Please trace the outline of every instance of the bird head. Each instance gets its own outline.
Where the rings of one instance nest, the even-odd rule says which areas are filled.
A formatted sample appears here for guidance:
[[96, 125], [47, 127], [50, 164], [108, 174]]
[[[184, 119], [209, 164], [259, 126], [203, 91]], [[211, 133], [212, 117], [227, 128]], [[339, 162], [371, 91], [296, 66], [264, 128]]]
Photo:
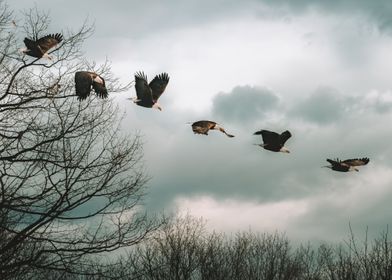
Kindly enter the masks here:
[[141, 101], [141, 99], [139, 99], [136, 97], [132, 97], [127, 99], [130, 100], [134, 102], [135, 103], [137, 103]]
[[50, 60], [51, 62], [53, 59], [54, 58], [46, 53], [44, 54], [43, 54], [42, 58], [46, 58]]
[[285, 153], [290, 153], [290, 152], [286, 147], [282, 147], [280, 150], [280, 152]]
[[157, 109], [161, 111], [162, 111], [162, 108], [159, 103], [153, 103], [155, 104], [151, 107]]
[[98, 75], [96, 75], [93, 79], [94, 81], [98, 83], [103, 85], [104, 84], [104, 80]]
[[30, 49], [25, 48], [21, 48], [20, 50], [19, 48], [20, 53], [26, 54], [29, 50]]

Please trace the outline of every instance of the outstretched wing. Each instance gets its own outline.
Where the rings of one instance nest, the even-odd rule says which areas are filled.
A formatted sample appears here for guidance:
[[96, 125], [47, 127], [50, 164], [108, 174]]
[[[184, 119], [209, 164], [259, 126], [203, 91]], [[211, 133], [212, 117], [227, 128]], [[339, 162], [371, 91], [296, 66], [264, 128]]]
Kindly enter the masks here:
[[99, 98], [107, 98], [108, 96], [108, 92], [105, 85], [105, 81], [101, 76], [97, 75], [93, 80], [93, 84], [92, 85], [96, 94]]
[[341, 164], [341, 163], [338, 159], [334, 160], [330, 159], [326, 159], [327, 163], [328, 162], [333, 166], [340, 166]]
[[55, 46], [62, 41], [63, 38], [61, 34], [59, 33], [55, 33], [57, 34], [50, 34], [43, 37], [38, 40], [37, 43], [39, 46], [43, 54], [45, 53], [51, 48]]
[[336, 171], [345, 172], [349, 171], [350, 168], [351, 167], [346, 164], [344, 164], [338, 159], [334, 160], [328, 159], [326, 160], [331, 164], [331, 168]]
[[86, 71], [80, 71], [75, 73], [75, 83], [76, 95], [78, 96], [77, 100], [83, 100], [87, 98], [90, 95], [91, 87], [93, 80], [90, 73]]
[[155, 78], [150, 82], [149, 87], [151, 88], [153, 101], [156, 102], [162, 94], [164, 91], [169, 81], [169, 77], [167, 73], [162, 73], [159, 75], [155, 76]]
[[280, 141], [283, 146], [287, 140], [292, 136], [290, 132], [287, 130], [285, 131], [282, 133], [281, 132], [279, 139], [280, 137]]
[[27, 49], [32, 50], [36, 50], [37, 46], [37, 42], [28, 38], [25, 38], [24, 40], [24, 44], [25, 44]]
[[148, 85], [147, 78], [144, 72], [137, 72], [135, 75], [135, 87], [138, 101], [139, 99], [141, 103], [148, 103], [153, 104], [152, 99], [152, 95], [150, 87]]
[[360, 166], [365, 165], [370, 161], [369, 158], [358, 158], [356, 159], [349, 159], [342, 161], [342, 163], [350, 166]]
[[275, 144], [279, 142], [280, 140], [280, 136], [278, 133], [266, 130], [262, 130], [255, 132], [254, 135], [262, 135], [263, 142], [266, 144]]

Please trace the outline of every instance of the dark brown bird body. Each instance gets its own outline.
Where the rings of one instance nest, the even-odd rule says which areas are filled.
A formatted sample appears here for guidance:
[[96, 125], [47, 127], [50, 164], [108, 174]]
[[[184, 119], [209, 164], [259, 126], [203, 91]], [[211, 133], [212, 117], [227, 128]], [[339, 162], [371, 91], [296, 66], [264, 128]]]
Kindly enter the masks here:
[[353, 159], [349, 159], [342, 161], [338, 159], [335, 160], [329, 159], [326, 160], [332, 165], [328, 166], [324, 166], [336, 171], [341, 172], [358, 171], [356, 172], [360, 171], [355, 167], [365, 165], [370, 161], [369, 158], [357, 158]]
[[208, 131], [211, 130], [218, 130], [220, 131], [229, 137], [233, 137], [235, 136], [227, 133], [226, 132], [223, 127], [219, 126], [216, 122], [206, 120], [202, 120], [200, 121], [194, 122], [192, 125], [192, 129], [195, 134], [201, 134], [208, 135]]
[[162, 94], [165, 90], [170, 78], [167, 73], [162, 73], [158, 75], [149, 83], [148, 83], [146, 75], [142, 72], [137, 72], [135, 75], [135, 86], [137, 98], [133, 100], [137, 105], [148, 108], [155, 108], [161, 110], [163, 110], [158, 102], [158, 100]]
[[267, 150], [275, 152], [282, 152], [289, 153], [288, 149], [284, 147], [285, 142], [292, 136], [290, 132], [287, 130], [280, 134], [271, 131], [265, 130], [262, 130], [255, 132], [254, 135], [261, 135], [264, 143], [262, 144], [257, 144]]
[[75, 73], [75, 83], [76, 95], [78, 96], [77, 100], [84, 100], [90, 95], [91, 91], [92, 87], [99, 98], [106, 98], [108, 97], [108, 93], [105, 85], [105, 81], [102, 77], [97, 74], [93, 72], [85, 71], [79, 71]]

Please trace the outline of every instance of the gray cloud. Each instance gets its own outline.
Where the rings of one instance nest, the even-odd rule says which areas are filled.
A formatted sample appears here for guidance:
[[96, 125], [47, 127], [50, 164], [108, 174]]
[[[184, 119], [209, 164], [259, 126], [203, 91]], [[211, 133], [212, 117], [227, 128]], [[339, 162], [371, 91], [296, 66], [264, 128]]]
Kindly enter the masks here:
[[342, 123], [350, 119], [354, 120], [357, 119], [366, 118], [370, 113], [375, 112], [379, 114], [387, 114], [391, 112], [392, 106], [392, 96], [390, 92], [381, 93], [376, 91], [360, 96], [350, 96], [344, 95], [336, 89], [331, 87], [320, 87], [313, 92], [309, 97], [299, 101], [292, 106], [288, 111], [288, 115], [321, 125], [327, 125], [331, 124], [342, 125]]
[[278, 6], [287, 8], [293, 12], [306, 12], [313, 9], [335, 13], [342, 13], [347, 16], [351, 16], [354, 14], [362, 14], [367, 16], [376, 23], [380, 31], [384, 31], [391, 32], [392, 22], [391, 16], [392, 12], [392, 2], [385, 0], [372, 1], [364, 0], [332, 0], [328, 1], [320, 0], [301, 0], [297, 1], [283, 0], [262, 0], [260, 1], [274, 7]]
[[[132, 57], [131, 67], [164, 67], [171, 64], [179, 64], [179, 71], [184, 72], [192, 68], [197, 72], [213, 66], [218, 70], [227, 67], [226, 63], [215, 65], [207, 59], [199, 69], [193, 64], [180, 65], [176, 51], [169, 54], [165, 51], [179, 44], [175, 34], [162, 46], [160, 37], [183, 28], [187, 37], [192, 37], [196, 28], [202, 34], [212, 21], [232, 23], [235, 18], [247, 13], [246, 19], [257, 11], [253, 7], [267, 6], [276, 10], [284, 6], [289, 7], [289, 16], [316, 8], [320, 17], [327, 11], [340, 14], [335, 23], [326, 21], [328, 32], [307, 27], [313, 22], [306, 21], [301, 28], [309, 41], [323, 38], [309, 50], [309, 57], [315, 54], [321, 60], [306, 69], [307, 50], [300, 49], [302, 56], [293, 55], [284, 49], [285, 58], [280, 63], [284, 66], [271, 69], [271, 76], [265, 75], [263, 83], [279, 89], [281, 99], [264, 87], [237, 86], [231, 92], [218, 94], [213, 101], [212, 111], [192, 112], [177, 111], [171, 104], [172, 93], [181, 81], [173, 77], [161, 101], [165, 109], [161, 112], [141, 108], [124, 99], [130, 94], [118, 97], [117, 102], [126, 109], [125, 129], [139, 131], [144, 135], [145, 167], [151, 178], [145, 205], [150, 210], [170, 209], [177, 197], [192, 198], [203, 195], [220, 200], [226, 198], [260, 203], [277, 202], [292, 199], [314, 199], [314, 203], [306, 215], [298, 218], [295, 230], [314, 231], [314, 236], [325, 238], [347, 232], [347, 225], [350, 220], [362, 225], [383, 226], [391, 217], [387, 199], [375, 199], [362, 208], [363, 203], [356, 201], [358, 207], [345, 212], [347, 203], [333, 204], [334, 198], [323, 200], [324, 195], [335, 194], [337, 198], [346, 190], [365, 191], [359, 185], [366, 179], [368, 189], [391, 184], [384, 173], [367, 180], [377, 166], [385, 165], [386, 173], [390, 172], [392, 149], [388, 140], [392, 138], [392, 133], [387, 129], [391, 115], [392, 100], [388, 94], [365, 98], [368, 89], [378, 88], [387, 93], [391, 85], [387, 77], [382, 85], [379, 78], [390, 70], [380, 57], [368, 56], [371, 63], [377, 58], [381, 63], [367, 67], [357, 67], [369, 53], [377, 53], [381, 49], [367, 47], [374, 40], [366, 36], [345, 36], [352, 31], [351, 26], [360, 21], [356, 18], [343, 32], [334, 25], [353, 14], [363, 14], [374, 20], [381, 30], [388, 30], [392, 3], [385, 1], [314, 1], [264, 0], [234, 1], [119, 1], [115, 3], [83, 1], [78, 3], [78, 9], [68, 3], [43, 0], [37, 3], [38, 8], [48, 8], [53, 18], [50, 31], [54, 32], [58, 29], [79, 26], [87, 15], [95, 22], [96, 30], [86, 46], [89, 55], [116, 57]], [[280, 131], [288, 128], [294, 136], [287, 142], [291, 155], [269, 152], [251, 144], [260, 142], [260, 137], [251, 135], [254, 131], [262, 128]], [[328, 157], [356, 157], [369, 156], [372, 162], [358, 173], [340, 174], [321, 167]], [[223, 121], [225, 129], [237, 136], [231, 139], [215, 130], [207, 136], [194, 135], [186, 122], [211, 116]], [[306, 94], [325, 77], [327, 82], [340, 90], [326, 87], [317, 89], [307, 97], [301, 94], [302, 88], [291, 94], [296, 84], [304, 85]], [[346, 59], [345, 68], [340, 68], [344, 55], [336, 57], [336, 51], [325, 57], [325, 47], [329, 48], [332, 42], [344, 54], [352, 54]], [[292, 60], [297, 61], [303, 75], [298, 77], [289, 66]], [[201, 36], [192, 42], [197, 50], [209, 43]], [[328, 77], [323, 73], [313, 74], [312, 69], [337, 70]], [[25, 7], [25, 1], [10, 1], [10, 5], [19, 8]], [[209, 80], [206, 87], [215, 86], [214, 94], [226, 80], [214, 84]], [[241, 77], [241, 83], [261, 84], [257, 77], [250, 81]], [[390, 197], [390, 192], [378, 187], [379, 196]], [[337, 58], [337, 68], [329, 68], [327, 64]], [[257, 66], [265, 61], [263, 57], [258, 60], [248, 60]], [[390, 42], [380, 42], [384, 50], [390, 49]], [[192, 97], [185, 90], [181, 94], [188, 98], [187, 102], [192, 102]], [[194, 55], [184, 46], [184, 57]], [[284, 28], [295, 36], [288, 21]], [[277, 31], [271, 31], [271, 37], [281, 37]], [[209, 52], [194, 52], [204, 58]], [[248, 32], [257, 37], [257, 31], [250, 28]], [[114, 52], [110, 48], [115, 49], [122, 41], [123, 47]], [[285, 39], [279, 46], [294, 43]], [[148, 55], [141, 50], [158, 50]], [[354, 92], [359, 92], [357, 97], [346, 97]], [[282, 49], [278, 48], [275, 56], [280, 56]], [[262, 45], [267, 38], [260, 36]], [[350, 197], [345, 197], [348, 204], [352, 201]], [[282, 74], [282, 68], [291, 70]], [[276, 77], [275, 83], [271, 83], [271, 78]], [[255, 68], [243, 68], [251, 72]], [[285, 103], [290, 98], [296, 101]], [[171, 74], [172, 68], [168, 67], [167, 71]], [[383, 178], [387, 178], [386, 182], [379, 182]], [[153, 36], [159, 39], [151, 41]]]
[[[33, 1], [26, 5], [26, 1], [17, 0], [15, 1], [9, 1], [8, 5], [12, 8], [17, 10], [25, 10], [35, 6], [40, 10], [49, 11], [53, 19], [53, 25], [61, 27], [68, 27], [72, 26], [77, 27], [82, 23], [85, 18], [89, 18], [95, 22], [97, 34], [111, 37], [126, 36], [130, 38], [139, 38], [148, 36], [152, 33], [158, 33], [163, 30], [178, 29], [191, 25], [208, 23], [226, 17], [239, 15], [243, 11], [247, 11], [247, 6], [235, 0], [223, 1], [189, 1], [185, 2], [180, 0], [163, 1], [155, 0], [137, 1], [133, 0], [127, 1], [117, 1], [111, 4], [106, 1], [82, 1], [77, 3], [77, 8], [65, 1], [58, 1], [54, 4], [48, 0]], [[247, 3], [255, 3], [252, 0]]]
[[340, 96], [342, 95], [335, 89], [328, 87], [321, 87], [311, 94], [309, 98], [302, 101], [294, 106], [291, 111], [290, 114], [308, 121], [320, 124], [329, 124], [334, 123], [340, 120], [344, 117], [345, 112], [349, 111], [350, 98]]
[[266, 88], [246, 86], [237, 86], [229, 93], [221, 93], [215, 96], [213, 100], [213, 114], [222, 119], [230, 121], [246, 121], [264, 117], [266, 112], [269, 112], [277, 107], [279, 99], [273, 92]]
[[[109, 5], [104, 1], [97, 1], [93, 3], [89, 1], [83, 1], [79, 3], [77, 9], [65, 1], [53, 3], [47, 0], [32, 2], [26, 5], [25, 1], [9, 1], [8, 5], [17, 10], [29, 9], [35, 5], [40, 9], [49, 11], [53, 17], [53, 25], [57, 27], [71, 26], [78, 27], [87, 17], [95, 21], [97, 34], [108, 37], [126, 36], [131, 39], [147, 36], [152, 33], [157, 33], [163, 30], [179, 29], [188, 26], [207, 24], [214, 21], [246, 15], [261, 13], [265, 17], [267, 13], [283, 15], [275, 10], [288, 9], [289, 14], [293, 13], [306, 12], [312, 9], [317, 9], [323, 12], [328, 11], [332, 13], [342, 13], [349, 15], [356, 13], [364, 14], [376, 22], [381, 31], [391, 30], [392, 22], [390, 16], [392, 12], [392, 3], [387, 0], [370, 1], [366, 0], [333, 0], [329, 1], [319, 0], [301, 0], [297, 1], [283, 0], [254, 0], [236, 1], [232, 0], [202, 1], [187, 1], [175, 0], [162, 2], [158, 0], [136, 1], [116, 1], [115, 5]], [[273, 10], [265, 10], [266, 6]]]
[[390, 112], [392, 108], [392, 94], [389, 92], [384, 93], [374, 92], [375, 93], [371, 94], [363, 101], [362, 106], [367, 108], [371, 108], [376, 112], [380, 114], [386, 114]]
[[[188, 125], [172, 131], [170, 138], [165, 140], [166, 148], [158, 150], [154, 155], [154, 161], [149, 161], [150, 171], [153, 177], [149, 184], [149, 193], [145, 204], [152, 210], [171, 209], [177, 197], [196, 198], [202, 196], [212, 197], [219, 202], [228, 199], [240, 201], [251, 201], [257, 204], [294, 200], [310, 201], [309, 207], [304, 215], [296, 218], [288, 230], [289, 235], [299, 239], [303, 238], [315, 240], [340, 240], [346, 236], [349, 222], [359, 230], [367, 225], [372, 226], [375, 233], [387, 223], [390, 218], [388, 212], [389, 204], [379, 199], [383, 193], [391, 193], [386, 186], [390, 183], [386, 176], [392, 168], [387, 155], [392, 154], [392, 149], [385, 140], [392, 137], [392, 133], [386, 130], [384, 122], [387, 112], [380, 113], [374, 108], [381, 98], [377, 96], [364, 101], [358, 98], [342, 96], [339, 90], [325, 87], [318, 89], [307, 99], [292, 105], [297, 110], [302, 109], [297, 116], [307, 121], [322, 125], [309, 127], [291, 117], [294, 109], [289, 107], [281, 113], [284, 120], [275, 121], [268, 120], [269, 128], [279, 130], [280, 122], [285, 122], [294, 136], [286, 143], [291, 151], [289, 155], [269, 152], [251, 144], [260, 142], [259, 137], [253, 136], [249, 127], [245, 127], [239, 122], [229, 122], [225, 128], [237, 136], [231, 139], [216, 131], [211, 132], [208, 136], [194, 135]], [[358, 173], [339, 173], [320, 167], [327, 164], [326, 158], [348, 158], [370, 156], [371, 162]], [[154, 139], [162, 139], [167, 132], [157, 130], [159, 123], [153, 129]], [[376, 190], [375, 197], [364, 204], [360, 201], [372, 193], [369, 188]], [[168, 122], [186, 117], [181, 115], [164, 121]], [[331, 118], [326, 115], [334, 111], [338, 117]], [[372, 134], [363, 128], [372, 127]], [[347, 200], [354, 206], [347, 209]], [[316, 106], [318, 110], [310, 110], [311, 106]], [[375, 221], [373, 214], [380, 216]], [[255, 212], [255, 219], [261, 214]], [[349, 112], [350, 117], [346, 117], [345, 112]], [[335, 124], [328, 127], [322, 124]], [[149, 150], [148, 143], [145, 150]]]
[[[377, 236], [381, 230], [384, 230], [390, 222], [392, 215], [388, 210], [390, 203], [388, 199], [392, 193], [390, 186], [390, 174], [391, 167], [384, 166], [375, 160], [368, 168], [361, 169], [361, 178], [347, 178], [347, 176], [343, 176], [337, 180], [331, 177], [331, 181], [323, 197], [315, 197], [309, 205], [307, 213], [296, 221], [296, 225], [294, 231], [305, 235], [311, 232], [320, 240], [324, 239], [325, 234], [333, 239], [338, 240], [348, 236], [350, 223], [355, 234], [364, 235], [367, 227], [369, 227], [369, 231], [368, 235], [370, 239]], [[378, 182], [377, 177], [382, 179]]]

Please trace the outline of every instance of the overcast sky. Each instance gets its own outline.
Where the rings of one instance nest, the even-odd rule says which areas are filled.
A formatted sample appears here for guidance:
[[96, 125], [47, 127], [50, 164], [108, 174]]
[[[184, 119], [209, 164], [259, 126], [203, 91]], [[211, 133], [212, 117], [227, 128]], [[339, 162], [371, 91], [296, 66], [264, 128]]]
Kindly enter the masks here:
[[[146, 205], [150, 211], [175, 211], [205, 217], [210, 229], [232, 231], [251, 229], [257, 231], [283, 231], [291, 238], [301, 240], [342, 240], [348, 236], [349, 222], [357, 233], [364, 233], [367, 225], [371, 233], [380, 233], [391, 222], [392, 172], [391, 124], [392, 116], [392, 2], [388, 0], [369, 1], [365, 0], [325, 1], [256, 0], [238, 1], [234, 0], [108, 1], [40, 1], [35, 4], [39, 9], [48, 10], [52, 17], [50, 32], [80, 27], [86, 18], [95, 23], [95, 34], [86, 41], [85, 50], [87, 58], [101, 63], [107, 57], [112, 63], [114, 72], [125, 83], [131, 81], [136, 71], [143, 70], [150, 79], [162, 72], [168, 72], [171, 80], [160, 100], [163, 112], [137, 107], [126, 99], [135, 95], [134, 89], [112, 98], [121, 105], [126, 114], [125, 127], [131, 131], [140, 131], [145, 142], [145, 167], [152, 178], [148, 185]], [[288, 129], [294, 136], [286, 142], [291, 154], [273, 153], [251, 144], [261, 143], [261, 137], [251, 135], [260, 128], [281, 132]], [[322, 167], [327, 164], [325, 158], [369, 157], [371, 162], [356, 173], [338, 173]], [[215, 130], [208, 136], [194, 135], [188, 123], [201, 119], [215, 120], [237, 137], [229, 138]], [[34, 1], [11, 0], [8, 5], [17, 10], [34, 7]]]

